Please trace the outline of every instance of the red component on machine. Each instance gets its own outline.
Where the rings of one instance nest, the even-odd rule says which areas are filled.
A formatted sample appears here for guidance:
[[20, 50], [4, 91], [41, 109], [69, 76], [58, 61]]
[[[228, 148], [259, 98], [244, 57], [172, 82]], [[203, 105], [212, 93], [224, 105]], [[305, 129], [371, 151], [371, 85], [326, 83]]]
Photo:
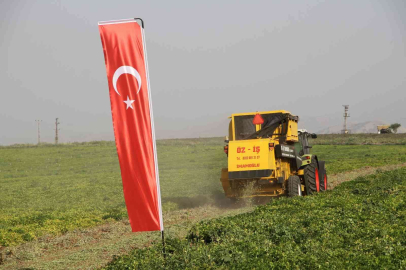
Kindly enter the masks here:
[[256, 114], [253, 120], [253, 124], [257, 125], [265, 123], [264, 122], [264, 121], [260, 114]]

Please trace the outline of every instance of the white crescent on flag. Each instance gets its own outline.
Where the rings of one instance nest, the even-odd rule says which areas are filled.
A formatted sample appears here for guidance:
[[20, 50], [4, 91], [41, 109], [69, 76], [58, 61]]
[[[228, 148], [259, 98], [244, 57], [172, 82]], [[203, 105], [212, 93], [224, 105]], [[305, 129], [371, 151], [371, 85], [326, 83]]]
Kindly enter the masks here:
[[116, 86], [118, 78], [123, 74], [130, 74], [134, 76], [137, 80], [138, 84], [138, 89], [137, 94], [139, 93], [141, 86], [141, 79], [140, 75], [136, 69], [130, 66], [120, 66], [115, 72], [112, 80], [114, 89], [117, 94], [121, 96], [117, 89], [117, 86]]

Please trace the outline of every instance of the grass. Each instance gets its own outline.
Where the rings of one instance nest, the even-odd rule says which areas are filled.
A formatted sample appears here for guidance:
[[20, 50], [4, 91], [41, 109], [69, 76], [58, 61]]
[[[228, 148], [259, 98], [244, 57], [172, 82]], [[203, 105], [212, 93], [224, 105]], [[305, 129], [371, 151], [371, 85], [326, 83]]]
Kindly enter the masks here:
[[317, 154], [318, 158], [326, 161], [326, 167], [329, 174], [334, 174], [357, 169], [364, 167], [375, 167], [393, 164], [397, 164], [406, 162], [406, 146], [390, 145], [315, 145], [312, 150], [314, 154]]
[[324, 134], [318, 135], [318, 139], [310, 139], [311, 143], [319, 145], [406, 145], [406, 132], [401, 134], [341, 134]]
[[[46, 234], [57, 235], [78, 228], [91, 227], [112, 220], [119, 220], [126, 216], [119, 166], [114, 142], [94, 142], [78, 144], [34, 146], [0, 147], [0, 204], [0, 246], [14, 245], [35, 239]], [[227, 163], [222, 148], [222, 141], [218, 139], [202, 139], [200, 140], [179, 140], [159, 141], [158, 146], [162, 193], [164, 200], [164, 210], [171, 210], [195, 206], [206, 203], [213, 195], [221, 193], [221, 186], [218, 179], [221, 165]]]
[[[116, 256], [126, 254], [135, 248], [144, 248], [150, 246], [152, 243], [160, 241], [160, 232], [152, 232], [132, 233], [128, 220], [124, 219], [119, 221], [112, 221], [90, 228], [74, 230], [58, 236], [43, 237], [37, 241], [32, 241], [13, 247], [8, 247], [3, 249], [4, 259], [4, 264], [0, 265], [0, 269], [4, 270], [27, 269], [34, 269], [38, 270], [43, 269], [65, 270], [74, 269], [93, 269], [104, 266]], [[244, 207], [231, 207], [232, 205], [228, 203], [229, 207], [221, 207], [210, 205], [173, 211], [168, 211], [164, 213], [165, 226], [165, 237], [171, 237], [184, 238], [191, 226], [202, 220], [239, 214], [245, 212], [252, 211], [253, 207], [248, 206]]]
[[[70, 144], [33, 146], [27, 145], [18, 145], [0, 148], [0, 222], [0, 246], [13, 246], [48, 235], [60, 235], [78, 228], [87, 228], [127, 217], [124, 202], [118, 161], [114, 142], [91, 142]], [[161, 187], [164, 211], [169, 211], [205, 205], [224, 197], [219, 179], [221, 168], [226, 166], [227, 160], [222, 148], [224, 144], [221, 138], [162, 140], [157, 142]], [[397, 145], [315, 145], [313, 151], [322, 159], [327, 161], [327, 169], [330, 174], [343, 172], [368, 166], [375, 167], [406, 162], [406, 147]]]
[[122, 269], [406, 269], [406, 167], [395, 171], [379, 173], [344, 183], [334, 190], [307, 197], [285, 198], [271, 201], [268, 205], [258, 207], [252, 212], [229, 217], [200, 222], [192, 228], [186, 238], [167, 238], [167, 257], [163, 260], [160, 243], [145, 249], [135, 249], [129, 255], [118, 257], [104, 268], [109, 270]]

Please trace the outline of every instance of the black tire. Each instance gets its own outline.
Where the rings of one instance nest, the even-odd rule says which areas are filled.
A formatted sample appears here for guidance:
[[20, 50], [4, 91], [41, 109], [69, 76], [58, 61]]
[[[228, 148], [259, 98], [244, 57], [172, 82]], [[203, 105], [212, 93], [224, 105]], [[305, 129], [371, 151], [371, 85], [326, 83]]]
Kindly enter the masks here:
[[287, 181], [287, 194], [289, 197], [302, 196], [301, 186], [301, 182], [299, 176], [293, 175], [289, 177]]
[[306, 189], [306, 195], [310, 195], [314, 193], [319, 192], [320, 188], [319, 174], [319, 170], [317, 162], [315, 158], [312, 158], [311, 163], [304, 168], [304, 177]]
[[319, 161], [319, 178], [320, 188], [320, 192], [327, 190], [327, 175], [325, 167], [325, 161]]

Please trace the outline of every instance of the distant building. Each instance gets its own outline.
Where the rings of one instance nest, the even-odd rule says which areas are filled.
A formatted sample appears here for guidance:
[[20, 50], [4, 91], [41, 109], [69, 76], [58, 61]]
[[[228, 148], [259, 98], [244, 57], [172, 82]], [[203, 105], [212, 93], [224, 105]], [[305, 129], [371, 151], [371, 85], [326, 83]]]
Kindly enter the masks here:
[[379, 125], [377, 126], [378, 134], [388, 133], [392, 133], [391, 129], [390, 128], [389, 129], [390, 125]]

